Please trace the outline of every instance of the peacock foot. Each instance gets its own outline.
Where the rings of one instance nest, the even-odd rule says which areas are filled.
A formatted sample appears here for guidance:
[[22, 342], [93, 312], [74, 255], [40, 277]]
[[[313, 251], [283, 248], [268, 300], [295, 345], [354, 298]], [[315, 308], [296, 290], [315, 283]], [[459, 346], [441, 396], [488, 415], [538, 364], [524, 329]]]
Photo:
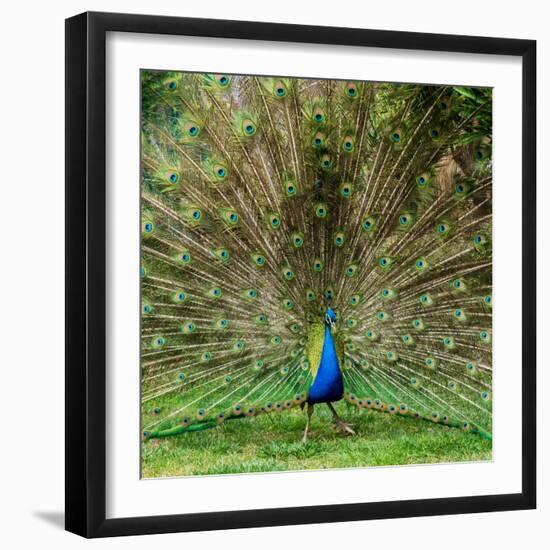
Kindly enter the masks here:
[[345, 435], [355, 435], [355, 433], [350, 424], [347, 423], [341, 420], [335, 420], [333, 424], [333, 428], [337, 431]]

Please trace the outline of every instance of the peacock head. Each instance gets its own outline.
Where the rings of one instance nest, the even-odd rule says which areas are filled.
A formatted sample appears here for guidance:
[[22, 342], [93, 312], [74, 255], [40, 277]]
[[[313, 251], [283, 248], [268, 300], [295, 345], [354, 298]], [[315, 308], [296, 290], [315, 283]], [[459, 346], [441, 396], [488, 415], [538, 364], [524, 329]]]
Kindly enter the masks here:
[[335, 312], [332, 308], [328, 307], [326, 312], [325, 319], [325, 323], [326, 325], [332, 327], [330, 328], [334, 328], [336, 324], [337, 316]]

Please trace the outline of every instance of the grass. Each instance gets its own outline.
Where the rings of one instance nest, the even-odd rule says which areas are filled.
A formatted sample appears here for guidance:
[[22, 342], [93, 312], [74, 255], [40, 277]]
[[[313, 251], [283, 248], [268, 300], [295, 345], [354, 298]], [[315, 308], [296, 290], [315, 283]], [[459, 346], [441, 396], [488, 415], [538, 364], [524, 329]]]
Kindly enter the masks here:
[[331, 414], [325, 406], [316, 406], [309, 438], [305, 445], [301, 441], [305, 424], [305, 414], [297, 409], [255, 418], [232, 421], [211, 430], [146, 441], [142, 443], [142, 477], [147, 478], [198, 475], [207, 475], [337, 468], [492, 460], [492, 444], [478, 435], [421, 420], [367, 410], [359, 414], [351, 412], [343, 403], [336, 406], [343, 419], [350, 422], [356, 432], [356, 436], [344, 436], [334, 431], [331, 424]]

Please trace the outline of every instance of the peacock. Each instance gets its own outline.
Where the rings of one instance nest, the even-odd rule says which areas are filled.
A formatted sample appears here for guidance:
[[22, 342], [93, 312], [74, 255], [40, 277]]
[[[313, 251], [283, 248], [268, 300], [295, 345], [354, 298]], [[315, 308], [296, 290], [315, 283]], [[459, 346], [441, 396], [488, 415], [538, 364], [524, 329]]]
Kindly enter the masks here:
[[488, 88], [143, 70], [141, 76], [141, 377], [142, 437], [146, 439], [198, 432], [238, 420], [302, 409], [304, 416], [303, 442], [307, 442], [314, 406], [329, 406], [336, 430], [353, 437], [353, 425], [339, 416], [333, 404], [345, 400], [349, 411], [367, 409], [455, 427], [491, 440], [492, 420], [492, 90]]

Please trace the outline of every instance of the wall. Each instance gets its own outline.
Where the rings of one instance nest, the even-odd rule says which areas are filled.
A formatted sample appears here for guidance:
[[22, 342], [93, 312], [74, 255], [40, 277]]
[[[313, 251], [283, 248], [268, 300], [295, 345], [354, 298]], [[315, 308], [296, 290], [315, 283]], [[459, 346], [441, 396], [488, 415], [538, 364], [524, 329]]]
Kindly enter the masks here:
[[[2, 11], [2, 70], [0, 134], [2, 157], [0, 172], [2, 215], [1, 277], [2, 347], [0, 377], [3, 437], [0, 455], [2, 540], [10, 548], [24, 548], [40, 545], [59, 549], [98, 545], [110, 548], [182, 547], [275, 548], [286, 546], [332, 548], [344, 545], [417, 549], [509, 548], [527, 543], [548, 533], [550, 485], [542, 462], [550, 460], [550, 438], [539, 429], [539, 511], [306, 526], [120, 539], [88, 542], [62, 531], [63, 489], [63, 249], [64, 18], [88, 9], [97, 10], [373, 28], [531, 38], [539, 40], [539, 182], [547, 181], [550, 174], [543, 154], [549, 144], [544, 127], [550, 123], [548, 104], [544, 102], [550, 88], [550, 41], [544, 4], [535, 0], [488, 2], [465, 0], [458, 2], [392, 0], [380, 3], [279, 0], [275, 2], [217, 1], [187, 3], [163, 0], [148, 3], [142, 0], [30, 2], [22, 1], [6, 3]], [[545, 362], [543, 308], [550, 305], [541, 270], [550, 263], [550, 252], [543, 252], [544, 237], [550, 235], [550, 221], [542, 209], [550, 203], [547, 189], [539, 185], [539, 426], [550, 423], [549, 407], [542, 402], [543, 388], [548, 386], [549, 378], [543, 371]]]

